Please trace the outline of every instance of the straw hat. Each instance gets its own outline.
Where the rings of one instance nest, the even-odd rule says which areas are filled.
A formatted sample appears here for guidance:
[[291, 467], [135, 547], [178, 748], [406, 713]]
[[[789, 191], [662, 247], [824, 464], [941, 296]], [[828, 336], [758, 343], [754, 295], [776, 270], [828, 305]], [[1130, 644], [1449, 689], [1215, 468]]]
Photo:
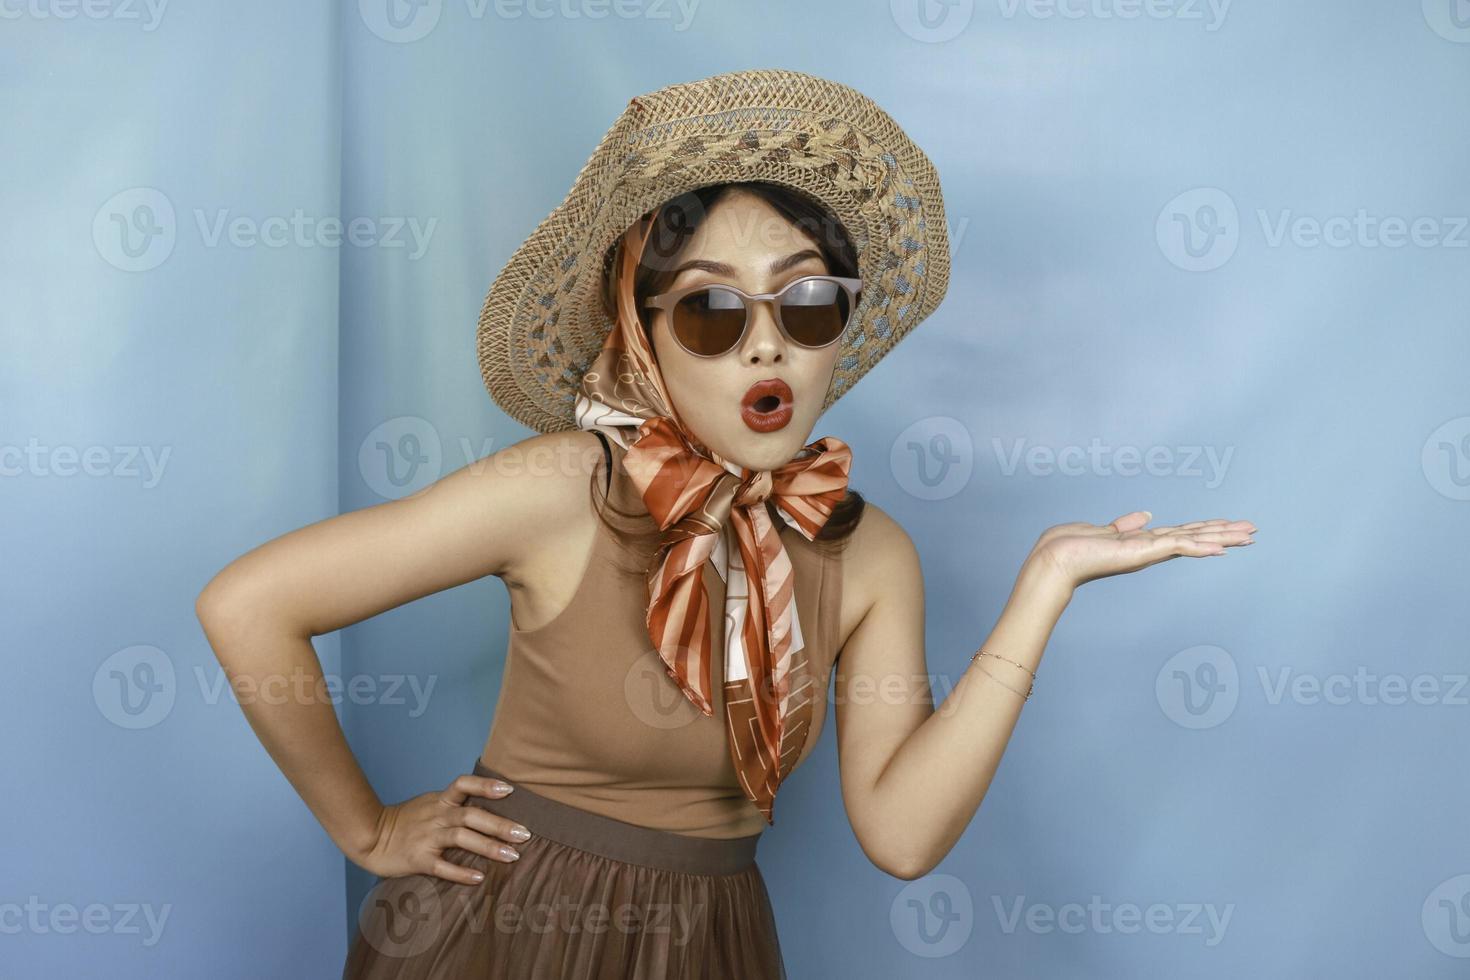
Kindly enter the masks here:
[[950, 251], [940, 184], [934, 166], [887, 113], [867, 97], [845, 85], [791, 70], [762, 69], [727, 73], [671, 86], [632, 99], [587, 161], [566, 197], [516, 250], [489, 288], [478, 324], [477, 347], [482, 376], [494, 401], [511, 417], [540, 432], [575, 429], [574, 402], [582, 375], [600, 350], [612, 324], [601, 304], [600, 289], [611, 259], [610, 247], [637, 218], [680, 194], [709, 184], [762, 179], [791, 187], [821, 201], [843, 223], [858, 252], [863, 289], [822, 407], [824, 411], [937, 307], [948, 286]]

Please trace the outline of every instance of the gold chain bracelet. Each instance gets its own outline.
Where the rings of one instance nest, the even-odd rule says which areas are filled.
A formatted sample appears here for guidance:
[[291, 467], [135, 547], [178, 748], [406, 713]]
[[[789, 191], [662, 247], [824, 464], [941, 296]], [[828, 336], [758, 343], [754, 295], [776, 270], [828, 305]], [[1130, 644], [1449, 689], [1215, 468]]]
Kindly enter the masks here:
[[[1026, 671], [1032, 678], [1024, 695], [1025, 699], [1029, 700], [1034, 690], [1034, 684], [1036, 676], [1034, 671], [1015, 661], [1002, 656], [987, 652], [982, 649], [976, 652], [972, 657], [971, 664], [975, 663], [981, 656], [987, 656], [1007, 662]], [[1024, 693], [1007, 683], [988, 670], [981, 664], [980, 669], [989, 676], [996, 681], [1019, 695]]]

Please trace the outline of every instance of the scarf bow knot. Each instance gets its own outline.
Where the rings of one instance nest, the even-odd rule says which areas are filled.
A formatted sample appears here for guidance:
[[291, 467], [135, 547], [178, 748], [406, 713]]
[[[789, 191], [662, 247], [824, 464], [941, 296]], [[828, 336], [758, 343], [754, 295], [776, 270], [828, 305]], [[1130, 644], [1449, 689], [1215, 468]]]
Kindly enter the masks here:
[[731, 759], [744, 794], [771, 824], [776, 790], [795, 765], [809, 731], [815, 691], [797, 609], [794, 569], [768, 508], [771, 500], [781, 519], [812, 541], [846, 493], [852, 451], [842, 440], [829, 436], [810, 443], [790, 461], [770, 471], [752, 472], [697, 443], [676, 416], [634, 305], [634, 275], [653, 220], [647, 216], [627, 231], [617, 275], [618, 315], [602, 349], [584, 375], [576, 407], [578, 427], [602, 431], [626, 450], [621, 463], [661, 531], [659, 552], [648, 579], [647, 631], [667, 673], [704, 716], [713, 715], [711, 614], [701, 569], [709, 562], [725, 581], [723, 705]]

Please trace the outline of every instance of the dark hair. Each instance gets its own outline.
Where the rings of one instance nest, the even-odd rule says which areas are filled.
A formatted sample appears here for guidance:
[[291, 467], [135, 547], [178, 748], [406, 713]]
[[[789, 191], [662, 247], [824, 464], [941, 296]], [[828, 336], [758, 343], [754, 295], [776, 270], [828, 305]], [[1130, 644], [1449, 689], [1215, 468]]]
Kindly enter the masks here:
[[[858, 254], [844, 226], [822, 203], [784, 185], [762, 181], [745, 181], [708, 185], [682, 194], [663, 204], [634, 278], [639, 318], [645, 332], [651, 336], [652, 323], [640, 300], [664, 291], [674, 279], [672, 261], [718, 200], [737, 188], [756, 194], [795, 226], [813, 238], [832, 275], [856, 277], [858, 273]], [[602, 521], [626, 545], [629, 539], [641, 541], [651, 563], [657, 557], [659, 530], [649, 515], [622, 509], [607, 498], [605, 474], [598, 465], [592, 479], [593, 506]], [[826, 549], [838, 550], [847, 542], [860, 520], [866, 504], [861, 494], [850, 487], [814, 540]], [[621, 247], [621, 237], [609, 249], [604, 261], [601, 298], [607, 316], [616, 319], [615, 275]], [[770, 499], [765, 504], [774, 526], [779, 529], [787, 524]], [[605, 508], [625, 519], [621, 527], [603, 512]]]

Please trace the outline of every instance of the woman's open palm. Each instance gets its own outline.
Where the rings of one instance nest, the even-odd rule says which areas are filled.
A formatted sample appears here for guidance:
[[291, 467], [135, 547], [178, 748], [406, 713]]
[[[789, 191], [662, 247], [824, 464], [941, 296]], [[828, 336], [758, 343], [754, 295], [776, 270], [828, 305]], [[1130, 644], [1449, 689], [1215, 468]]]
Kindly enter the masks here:
[[1057, 525], [1046, 530], [1038, 540], [1033, 553], [1056, 568], [1066, 581], [1074, 587], [1096, 579], [1134, 571], [1180, 556], [1201, 557], [1224, 554], [1227, 548], [1251, 544], [1256, 527], [1250, 521], [1214, 519], [1172, 526], [1144, 527], [1152, 517], [1148, 511], [1134, 511], [1102, 526], [1079, 522]]

